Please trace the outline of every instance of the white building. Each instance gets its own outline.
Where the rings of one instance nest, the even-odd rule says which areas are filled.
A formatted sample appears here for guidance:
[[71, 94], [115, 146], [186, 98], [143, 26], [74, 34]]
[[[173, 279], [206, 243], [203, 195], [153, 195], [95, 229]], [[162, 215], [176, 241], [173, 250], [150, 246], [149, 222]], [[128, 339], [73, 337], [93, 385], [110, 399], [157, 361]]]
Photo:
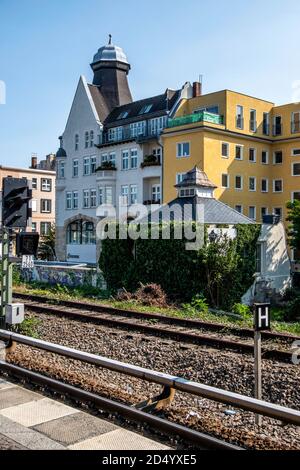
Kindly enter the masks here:
[[118, 204], [120, 195], [127, 199], [130, 204], [160, 202], [162, 190], [161, 186], [163, 150], [160, 140], [160, 135], [167, 122], [168, 117], [176, 111], [181, 99], [191, 97], [193, 88], [188, 82], [180, 91], [168, 90], [161, 95], [139, 101], [133, 102], [127, 79], [130, 66], [122, 49], [111, 44], [111, 38], [109, 44], [99, 49], [91, 65], [94, 75], [93, 84], [88, 84], [86, 78], [81, 76], [57, 154], [56, 213], [56, 252], [59, 260], [86, 262], [94, 264], [98, 262], [100, 245], [96, 243], [95, 228], [98, 221], [96, 214], [97, 207], [102, 204]]

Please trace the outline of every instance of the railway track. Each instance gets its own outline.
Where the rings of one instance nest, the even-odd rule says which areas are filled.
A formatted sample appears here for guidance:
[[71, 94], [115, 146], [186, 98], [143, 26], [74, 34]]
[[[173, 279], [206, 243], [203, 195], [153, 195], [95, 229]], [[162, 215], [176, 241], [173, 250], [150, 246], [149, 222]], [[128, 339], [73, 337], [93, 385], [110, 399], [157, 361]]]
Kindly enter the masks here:
[[[24, 301], [28, 309], [33, 312], [68, 317], [79, 321], [95, 323], [150, 335], [165, 337], [177, 341], [209, 346], [220, 349], [227, 349], [246, 354], [253, 354], [253, 330], [245, 328], [227, 327], [222, 324], [205, 322], [199, 320], [176, 318], [154, 313], [148, 313], [119, 309], [93, 303], [55, 300], [41, 296], [34, 296], [18, 293], [14, 295], [15, 299]], [[263, 358], [291, 362], [292, 346], [293, 341], [299, 340], [299, 336], [290, 335], [272, 332], [262, 332], [263, 339], [268, 341], [268, 346], [262, 349]], [[270, 346], [271, 342], [281, 343], [281, 348]], [[239, 341], [232, 337], [240, 338]]]

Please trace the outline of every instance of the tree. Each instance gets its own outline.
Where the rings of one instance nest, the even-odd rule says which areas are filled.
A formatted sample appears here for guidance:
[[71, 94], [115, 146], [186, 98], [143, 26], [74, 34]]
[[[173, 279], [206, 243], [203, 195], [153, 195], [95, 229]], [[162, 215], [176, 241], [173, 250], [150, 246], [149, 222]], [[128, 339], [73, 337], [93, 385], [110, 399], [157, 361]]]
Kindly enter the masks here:
[[53, 224], [52, 223], [48, 234], [41, 237], [40, 240], [38, 251], [38, 258], [42, 259], [43, 260], [52, 261], [56, 259], [55, 246], [55, 225]]
[[287, 233], [288, 235], [288, 242], [291, 248], [298, 250], [300, 250], [300, 203], [299, 199], [294, 201], [287, 202], [288, 215], [286, 220], [291, 223], [289, 224]]

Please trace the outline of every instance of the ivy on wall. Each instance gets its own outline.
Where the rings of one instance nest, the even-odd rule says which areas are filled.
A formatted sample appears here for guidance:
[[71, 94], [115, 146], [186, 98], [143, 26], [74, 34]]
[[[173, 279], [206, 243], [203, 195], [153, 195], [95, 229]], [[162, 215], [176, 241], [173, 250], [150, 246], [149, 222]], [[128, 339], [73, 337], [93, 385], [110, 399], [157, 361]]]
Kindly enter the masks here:
[[226, 237], [222, 237], [213, 243], [207, 243], [207, 238], [205, 234], [205, 245], [197, 251], [186, 251], [186, 239], [174, 239], [174, 224], [170, 223], [171, 239], [167, 240], [162, 239], [162, 230], [159, 231], [159, 239], [115, 240], [107, 239], [103, 241], [99, 264], [109, 287], [114, 290], [124, 287], [129, 291], [133, 291], [138, 287], [139, 282], [160, 284], [169, 297], [178, 301], [190, 301], [196, 294], [203, 293], [213, 307], [230, 308], [235, 302], [239, 302], [241, 297], [253, 283], [253, 275], [255, 271], [257, 239], [260, 231], [260, 225], [236, 225], [237, 237], [234, 241]]

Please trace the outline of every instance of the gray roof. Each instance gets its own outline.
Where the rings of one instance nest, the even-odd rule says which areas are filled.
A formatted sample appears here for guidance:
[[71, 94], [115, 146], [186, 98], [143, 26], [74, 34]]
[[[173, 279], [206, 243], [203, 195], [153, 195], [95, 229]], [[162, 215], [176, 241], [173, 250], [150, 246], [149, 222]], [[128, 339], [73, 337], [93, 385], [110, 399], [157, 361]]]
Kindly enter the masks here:
[[116, 61], [128, 64], [128, 61], [126, 55], [121, 47], [116, 46], [112, 44], [108, 44], [108, 45], [101, 47], [95, 55], [93, 59], [93, 63], [96, 63], [102, 61], [108, 62], [111, 61]]
[[196, 165], [194, 168], [185, 174], [182, 181], [175, 186], [177, 188], [191, 186], [196, 186], [206, 188], [217, 188], [217, 186], [209, 180], [206, 173], [198, 168]]
[[[227, 205], [213, 198], [208, 198], [195, 196], [193, 197], [178, 197], [169, 203], [164, 205], [158, 210], [153, 212], [151, 218], [151, 223], [169, 222], [170, 218], [169, 214], [173, 209], [174, 215], [171, 216], [171, 220], [178, 221], [199, 221], [197, 215], [197, 206], [200, 211], [204, 208], [204, 224], [226, 224], [230, 225], [245, 224], [253, 224], [255, 222]], [[145, 223], [149, 222], [147, 217], [140, 220], [139, 223]]]

